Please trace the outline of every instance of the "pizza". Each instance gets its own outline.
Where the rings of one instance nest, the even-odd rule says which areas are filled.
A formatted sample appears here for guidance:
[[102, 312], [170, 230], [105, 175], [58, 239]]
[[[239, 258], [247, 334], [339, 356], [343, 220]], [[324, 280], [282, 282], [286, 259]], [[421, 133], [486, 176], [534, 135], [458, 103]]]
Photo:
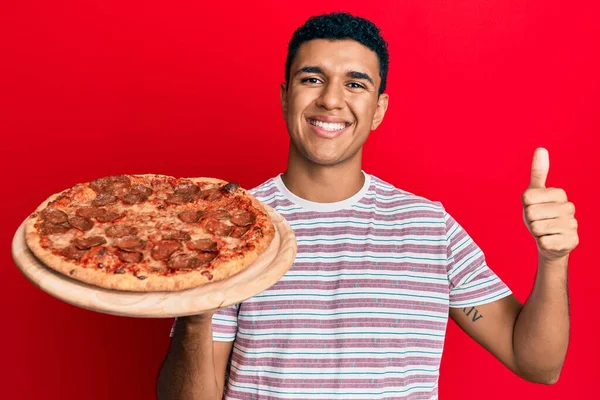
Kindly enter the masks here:
[[250, 265], [269, 247], [275, 235], [275, 228], [265, 207], [246, 190], [235, 183], [213, 178], [178, 178], [162, 175], [147, 174], [108, 176], [84, 183], [79, 183], [47, 199], [25, 221], [25, 241], [30, 250], [47, 267], [76, 280], [108, 289], [143, 292], [160, 291], [179, 291], [222, 280], [232, 276]]

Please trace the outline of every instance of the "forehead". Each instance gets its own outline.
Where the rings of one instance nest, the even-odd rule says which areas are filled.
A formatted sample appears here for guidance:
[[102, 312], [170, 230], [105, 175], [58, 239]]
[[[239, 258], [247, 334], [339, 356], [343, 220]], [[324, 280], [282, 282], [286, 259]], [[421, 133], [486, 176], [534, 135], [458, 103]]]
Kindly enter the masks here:
[[379, 79], [379, 64], [377, 56], [375, 52], [360, 43], [353, 40], [337, 40], [315, 39], [304, 43], [300, 46], [291, 66], [291, 75], [297, 70], [308, 65], [321, 67], [326, 73], [345, 73], [348, 71], [358, 71], [367, 73], [374, 79]]

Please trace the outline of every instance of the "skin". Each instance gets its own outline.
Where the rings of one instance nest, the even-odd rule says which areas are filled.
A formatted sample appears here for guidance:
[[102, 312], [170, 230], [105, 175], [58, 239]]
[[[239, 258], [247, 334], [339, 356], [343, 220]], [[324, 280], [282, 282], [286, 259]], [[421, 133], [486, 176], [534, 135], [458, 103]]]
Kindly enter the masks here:
[[511, 370], [526, 380], [546, 384], [553, 384], [558, 381], [568, 348], [570, 320], [569, 316], [568, 279], [569, 254], [579, 243], [574, 203], [569, 202], [565, 190], [558, 188], [546, 188], [546, 180], [549, 170], [549, 155], [545, 148], [537, 148], [534, 153], [530, 175], [530, 184], [522, 196], [524, 222], [537, 243], [538, 257], [537, 273], [532, 292], [524, 306], [513, 296], [491, 303], [477, 307], [473, 310], [451, 309], [450, 315], [462, 329]]
[[[365, 184], [362, 172], [362, 148], [370, 133], [381, 124], [388, 106], [388, 94], [377, 94], [380, 83], [378, 59], [375, 53], [359, 43], [349, 40], [332, 41], [319, 39], [303, 43], [292, 63], [289, 82], [281, 86], [281, 104], [290, 137], [288, 164], [283, 180], [290, 191], [307, 200], [317, 202], [337, 202], [353, 196]], [[513, 295], [485, 305], [463, 309], [450, 308], [450, 317], [471, 337], [511, 370], [528, 381], [549, 384], [557, 382], [566, 354], [569, 336], [569, 321], [567, 275], [569, 253], [578, 245], [577, 222], [574, 216], [575, 208], [562, 189], [546, 188], [545, 184], [549, 169], [549, 153], [542, 148], [535, 150], [530, 175], [530, 184], [523, 194], [523, 218], [538, 246], [538, 270], [532, 292], [524, 306]], [[233, 342], [212, 342], [211, 327], [212, 313], [179, 319], [170, 349], [159, 374], [157, 390], [159, 399], [220, 399], [223, 392], [225, 373]], [[311, 121], [343, 122], [345, 129], [338, 134], [316, 129]]]
[[[389, 95], [377, 93], [380, 83], [378, 58], [375, 53], [361, 44], [350, 40], [334, 41], [320, 39], [304, 43], [298, 51], [290, 69], [290, 81], [281, 87], [281, 103], [290, 139], [287, 170], [282, 177], [289, 190], [305, 199], [318, 202], [335, 202], [348, 198], [359, 190], [365, 181], [361, 172], [362, 148], [370, 133], [380, 125], [387, 110]], [[308, 119], [326, 119], [335, 118], [351, 124], [340, 136], [330, 139], [316, 135]], [[372, 79], [358, 79], [348, 75], [353, 71], [368, 75]], [[311, 67], [317, 67], [321, 72], [304, 72]]]
[[168, 399], [187, 400], [197, 399], [216, 400], [222, 398], [227, 365], [234, 342], [212, 341], [212, 320], [213, 312], [179, 319], [178, 320], [168, 353], [160, 369], [157, 381], [157, 399], [162, 400]]

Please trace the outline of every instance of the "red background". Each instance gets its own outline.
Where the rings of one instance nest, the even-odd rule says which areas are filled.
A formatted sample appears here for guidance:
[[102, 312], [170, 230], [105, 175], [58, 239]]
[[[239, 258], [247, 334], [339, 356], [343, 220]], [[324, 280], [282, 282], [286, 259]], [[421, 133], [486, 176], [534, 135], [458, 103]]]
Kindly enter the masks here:
[[181, 176], [216, 176], [252, 187], [285, 169], [287, 137], [279, 106], [278, 89], [283, 77], [287, 41], [295, 28], [314, 13], [343, 9], [371, 18], [380, 25], [390, 45], [391, 65], [389, 76], [390, 109], [382, 127], [371, 136], [365, 150], [365, 169], [402, 188], [442, 202], [484, 249], [489, 263], [523, 301], [530, 292], [536, 268], [535, 244], [521, 221], [520, 197], [528, 182], [531, 156], [536, 145], [547, 146], [551, 155], [550, 186], [562, 186], [577, 206], [581, 243], [571, 257], [572, 338], [568, 357], [559, 384], [548, 388], [520, 381], [451, 323], [441, 373], [441, 399], [597, 398], [600, 346], [594, 336], [600, 325], [595, 303], [600, 273], [593, 252], [599, 220], [597, 208], [598, 160], [597, 136], [600, 131], [600, 72], [598, 7], [595, 2], [539, 1], [320, 1], [243, 3], [186, 1], [171, 3], [141, 1], [4, 1], [0, 9], [0, 112], [2, 191], [0, 211], [2, 252], [0, 301], [2, 306], [0, 397], [7, 399], [154, 399], [155, 375], [167, 348], [170, 320], [131, 319], [92, 313], [63, 303], [32, 287], [14, 266], [8, 249], [14, 232], [25, 217], [49, 195], [75, 183], [114, 173], [160, 173]]

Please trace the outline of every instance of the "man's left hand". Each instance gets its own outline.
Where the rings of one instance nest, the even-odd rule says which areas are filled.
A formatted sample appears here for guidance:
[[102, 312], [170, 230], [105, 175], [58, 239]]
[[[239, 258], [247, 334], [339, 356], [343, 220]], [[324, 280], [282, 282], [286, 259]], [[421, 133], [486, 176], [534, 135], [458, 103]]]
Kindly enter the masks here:
[[544, 261], [554, 261], [566, 258], [573, 249], [578, 245], [579, 241], [577, 230], [578, 224], [574, 216], [575, 212], [575, 207], [573, 203], [568, 201], [566, 192], [559, 188], [546, 188], [546, 180], [549, 170], [549, 155], [547, 150], [543, 148], [537, 148], [534, 153], [531, 171], [531, 177], [529, 187], [522, 195], [524, 221], [536, 241], [540, 258]]

